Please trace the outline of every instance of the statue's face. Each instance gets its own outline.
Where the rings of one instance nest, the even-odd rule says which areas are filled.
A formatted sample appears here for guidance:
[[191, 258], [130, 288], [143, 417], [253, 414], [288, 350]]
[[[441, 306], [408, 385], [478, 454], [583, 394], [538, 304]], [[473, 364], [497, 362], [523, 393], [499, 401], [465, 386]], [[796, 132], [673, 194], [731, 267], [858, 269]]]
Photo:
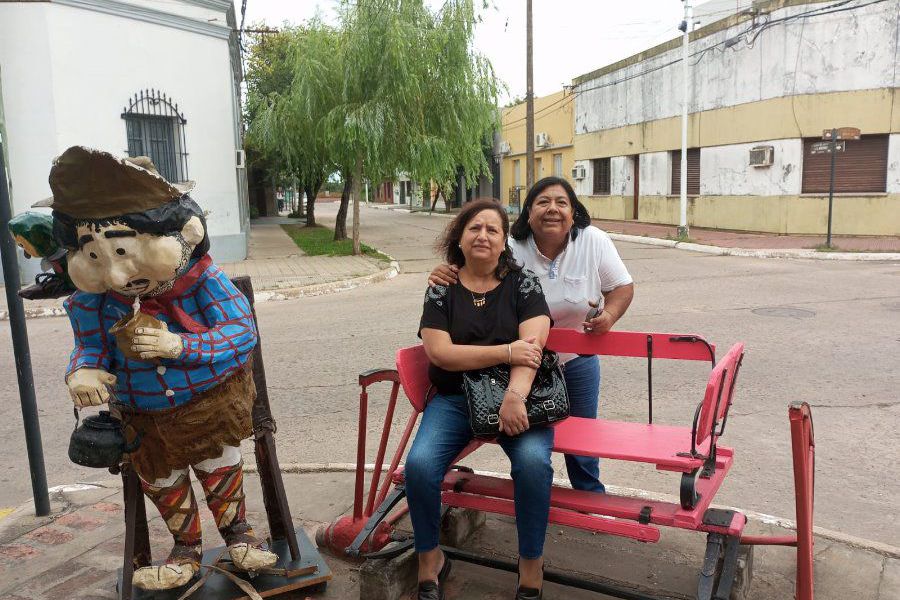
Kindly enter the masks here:
[[203, 226], [199, 218], [193, 216], [176, 235], [161, 235], [141, 233], [122, 223], [114, 223], [100, 227], [90, 224], [82, 224], [77, 227], [78, 249], [68, 254], [68, 272], [72, 281], [78, 289], [91, 293], [101, 293], [113, 291], [126, 296], [151, 296], [168, 290], [172, 281], [182, 274], [196, 245], [202, 241], [204, 234]]
[[25, 254], [26, 258], [38, 257], [42, 256], [40, 252], [24, 237], [20, 235], [13, 235], [16, 244], [22, 249]]

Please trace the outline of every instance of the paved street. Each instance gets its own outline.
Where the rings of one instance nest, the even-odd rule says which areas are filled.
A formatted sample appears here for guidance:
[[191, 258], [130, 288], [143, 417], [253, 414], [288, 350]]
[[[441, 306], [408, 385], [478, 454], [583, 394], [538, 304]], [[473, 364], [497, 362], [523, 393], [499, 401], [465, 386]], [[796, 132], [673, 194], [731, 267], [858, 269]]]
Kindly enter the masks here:
[[[637, 283], [636, 300], [619, 329], [701, 333], [724, 349], [739, 339], [747, 342], [747, 353], [724, 443], [736, 448], [736, 464], [717, 501], [769, 514], [794, 518], [787, 404], [799, 399], [814, 405], [817, 448], [816, 525], [895, 545], [900, 533], [895, 503], [900, 494], [900, 404], [895, 391], [900, 388], [896, 357], [900, 338], [900, 264], [768, 260], [702, 255], [674, 249], [619, 243], [619, 248]], [[356, 374], [368, 368], [392, 365], [395, 348], [414, 343], [426, 275], [435, 261], [432, 244], [448, 219], [363, 208], [362, 240], [399, 259], [403, 273], [392, 280], [338, 294], [259, 304], [258, 308], [272, 407], [278, 422], [279, 456], [283, 464], [354, 461], [358, 393]], [[107, 473], [75, 467], [65, 455], [73, 421], [62, 375], [72, 336], [66, 318], [47, 318], [28, 321], [50, 485], [108, 477]], [[14, 375], [9, 367], [0, 376], [0, 438], [10, 458], [0, 468], [0, 507], [17, 505], [31, 496]], [[673, 367], [659, 362], [654, 369], [656, 421], [688, 424], [701, 397], [708, 369], [702, 365]], [[646, 365], [641, 361], [608, 360], [604, 362], [602, 413], [612, 418], [643, 419], [646, 413]], [[612, 484], [677, 495], [678, 477], [673, 474], [605, 461], [602, 479]], [[468, 463], [477, 468], [499, 471], [509, 468], [505, 457], [494, 448], [479, 452]], [[382, 389], [371, 394], [370, 439], [380, 430]], [[0, 365], [12, 365], [8, 322], [1, 322]], [[337, 204], [322, 204], [317, 213], [323, 224], [332, 220]], [[562, 460], [555, 460], [558, 475], [562, 474]], [[399, 410], [398, 423], [409, 413]]]

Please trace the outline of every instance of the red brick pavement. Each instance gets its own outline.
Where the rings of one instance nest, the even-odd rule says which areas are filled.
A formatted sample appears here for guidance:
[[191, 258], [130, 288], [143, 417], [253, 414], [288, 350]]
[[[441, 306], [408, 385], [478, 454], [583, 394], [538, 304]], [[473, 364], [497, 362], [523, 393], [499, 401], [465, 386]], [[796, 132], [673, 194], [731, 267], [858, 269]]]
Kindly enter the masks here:
[[[732, 248], [767, 249], [813, 249], [825, 243], [826, 235], [781, 235], [764, 233], [740, 232], [690, 227], [690, 237], [695, 243]], [[595, 219], [592, 224], [608, 232], [675, 240], [677, 236], [677, 226], [654, 224], [631, 221], [612, 221]], [[900, 236], [867, 237], [859, 236], [833, 236], [832, 243], [837, 249], [845, 251], [880, 252], [900, 252]]]

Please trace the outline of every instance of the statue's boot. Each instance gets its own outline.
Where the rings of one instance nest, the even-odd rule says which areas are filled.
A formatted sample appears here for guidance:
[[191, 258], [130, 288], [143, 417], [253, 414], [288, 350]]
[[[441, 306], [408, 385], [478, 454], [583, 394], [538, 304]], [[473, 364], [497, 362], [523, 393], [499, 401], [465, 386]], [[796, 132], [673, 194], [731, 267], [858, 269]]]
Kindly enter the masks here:
[[202, 555], [201, 544], [201, 527], [197, 503], [191, 485], [189, 474], [185, 472], [169, 487], [156, 487], [142, 481], [142, 487], [145, 494], [157, 508], [175, 541], [174, 546], [164, 564], [139, 568], [134, 572], [133, 585], [146, 590], [164, 590], [178, 588], [188, 583], [199, 570]]
[[251, 526], [246, 521], [245, 497], [243, 491], [243, 461], [238, 464], [219, 468], [211, 472], [205, 472], [194, 467], [195, 474], [204, 488], [207, 504], [213, 515], [217, 526], [228, 548], [230, 556], [235, 566], [244, 571], [254, 571], [275, 565], [278, 559], [277, 555], [267, 549], [265, 542], [255, 536]]

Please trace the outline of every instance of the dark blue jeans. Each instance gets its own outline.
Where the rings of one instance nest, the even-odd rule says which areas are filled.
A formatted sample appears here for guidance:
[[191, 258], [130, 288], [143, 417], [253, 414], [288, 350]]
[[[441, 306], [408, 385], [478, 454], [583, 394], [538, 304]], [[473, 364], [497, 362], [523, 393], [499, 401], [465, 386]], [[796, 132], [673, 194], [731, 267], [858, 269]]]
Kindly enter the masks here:
[[[465, 396], [437, 394], [426, 406], [418, 432], [406, 460], [405, 475], [407, 498], [414, 534], [416, 551], [420, 553], [432, 550], [439, 545], [440, 500], [441, 483], [453, 460], [472, 439]], [[548, 519], [553, 471], [550, 459], [553, 441], [553, 429], [546, 427], [535, 427], [515, 437], [500, 436], [497, 441], [511, 461], [519, 555], [527, 560], [542, 557]]]
[[[599, 357], [595, 355], [579, 356], [564, 364], [564, 375], [570, 402], [570, 415], [579, 417], [597, 418], [601, 374]], [[605, 488], [599, 479], [599, 458], [565, 454], [567, 472], [573, 489], [601, 492], [605, 492]]]

